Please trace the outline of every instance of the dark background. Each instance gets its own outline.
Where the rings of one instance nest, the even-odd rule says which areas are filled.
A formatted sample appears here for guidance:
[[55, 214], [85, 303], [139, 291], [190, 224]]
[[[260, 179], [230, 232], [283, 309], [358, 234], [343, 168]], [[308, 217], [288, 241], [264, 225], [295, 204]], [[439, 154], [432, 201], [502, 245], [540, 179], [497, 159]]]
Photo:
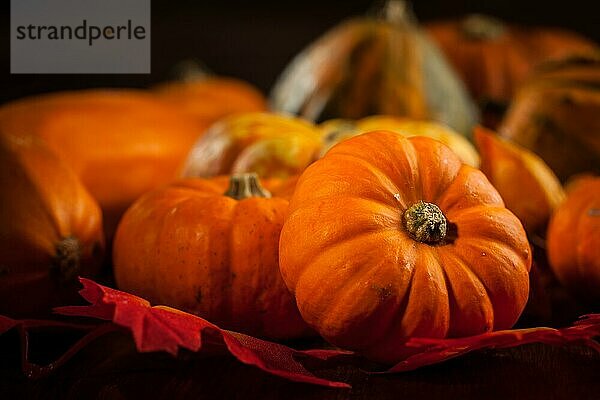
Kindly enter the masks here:
[[[359, 15], [372, 8], [376, 0], [349, 0], [336, 2], [329, 0], [277, 1], [218, 1], [198, 0], [172, 1], [152, 0], [152, 75], [10, 75], [10, 0], [1, 0], [0, 17], [0, 102], [32, 94], [57, 90], [104, 86], [144, 87], [165, 79], [171, 67], [178, 61], [188, 58], [201, 59], [213, 72], [241, 78], [253, 83], [265, 92], [269, 90], [278, 74], [297, 52], [329, 28], [348, 16]], [[476, 12], [497, 16], [507, 21], [532, 25], [561, 26], [578, 32], [600, 43], [600, 6], [593, 0], [548, 1], [540, 0], [412, 0], [415, 13], [422, 22]]]

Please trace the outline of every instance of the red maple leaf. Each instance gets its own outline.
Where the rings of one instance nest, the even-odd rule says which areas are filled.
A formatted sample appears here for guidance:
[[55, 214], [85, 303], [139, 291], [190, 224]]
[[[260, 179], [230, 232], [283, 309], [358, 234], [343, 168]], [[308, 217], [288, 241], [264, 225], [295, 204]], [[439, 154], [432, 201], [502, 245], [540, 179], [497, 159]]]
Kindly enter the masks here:
[[206, 334], [210, 334], [211, 339], [224, 344], [231, 354], [244, 363], [256, 366], [265, 371], [294, 381], [310, 383], [333, 387], [350, 387], [347, 383], [328, 380], [317, 376], [307, 368], [303, 362], [307, 358], [315, 360], [327, 360], [335, 357], [353, 354], [342, 350], [328, 350], [298, 351], [284, 345], [221, 329], [215, 325], [197, 316], [164, 306], [151, 306], [149, 302], [136, 296], [100, 285], [88, 279], [79, 278], [84, 287], [79, 293], [92, 304], [88, 306], [69, 306], [55, 309], [61, 315], [84, 316], [109, 320], [131, 331], [137, 348], [139, 352], [166, 351], [176, 356], [180, 347], [193, 351], [199, 351], [202, 347], [202, 341]]

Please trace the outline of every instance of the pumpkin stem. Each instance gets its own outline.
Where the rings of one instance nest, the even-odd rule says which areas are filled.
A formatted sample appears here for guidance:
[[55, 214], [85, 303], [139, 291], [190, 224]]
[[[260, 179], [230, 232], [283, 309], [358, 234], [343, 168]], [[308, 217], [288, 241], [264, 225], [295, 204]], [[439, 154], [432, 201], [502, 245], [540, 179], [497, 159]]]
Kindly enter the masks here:
[[55, 249], [56, 251], [53, 264], [57, 273], [60, 282], [68, 282], [73, 280], [80, 274], [81, 262], [81, 243], [74, 237], [70, 236], [65, 238], [55, 245]]
[[447, 231], [447, 220], [441, 210], [436, 204], [420, 201], [414, 204], [405, 211], [403, 216], [405, 228], [411, 237], [420, 242], [432, 245], [440, 244], [444, 241]]
[[206, 65], [202, 63], [197, 60], [191, 59], [187, 59], [189, 60], [184, 60], [176, 64], [171, 70], [170, 74], [174, 80], [184, 82], [192, 82], [201, 81], [206, 79], [213, 75], [213, 74]]
[[489, 16], [478, 14], [473, 14], [466, 17], [462, 22], [462, 30], [466, 37], [473, 40], [493, 40], [503, 35], [506, 29], [504, 23], [498, 19]]
[[234, 199], [239, 200], [254, 197], [258, 197], [271, 198], [271, 193], [264, 188], [260, 183], [257, 173], [241, 173], [232, 175], [230, 179], [229, 187], [225, 193], [225, 195]]
[[377, 4], [373, 14], [379, 18], [394, 25], [404, 25], [408, 22], [413, 23], [416, 19], [413, 14], [411, 6], [404, 0], [387, 0], [382, 3]]

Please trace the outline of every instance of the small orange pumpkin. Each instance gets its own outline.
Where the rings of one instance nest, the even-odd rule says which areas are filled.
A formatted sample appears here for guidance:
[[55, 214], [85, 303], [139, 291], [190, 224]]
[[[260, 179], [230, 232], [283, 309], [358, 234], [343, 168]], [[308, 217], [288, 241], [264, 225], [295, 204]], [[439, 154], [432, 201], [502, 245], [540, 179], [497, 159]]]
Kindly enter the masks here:
[[0, 314], [16, 317], [48, 313], [52, 307], [76, 299], [78, 283], [77, 276], [93, 276], [100, 270], [104, 247], [101, 210], [79, 181], [75, 174], [36, 136], [15, 136], [0, 134]]
[[480, 171], [462, 163], [451, 150], [439, 142], [425, 137], [405, 138], [393, 132], [375, 131], [343, 141], [307, 169], [298, 181], [280, 238], [280, 267], [285, 283], [294, 294], [302, 317], [326, 339], [335, 345], [360, 351], [373, 360], [389, 363], [397, 362], [403, 355], [397, 345], [406, 337], [460, 337], [511, 327], [520, 315], [528, 298], [528, 274], [531, 263], [531, 252], [524, 229], [518, 219], [505, 207], [499, 194]]
[[550, 222], [547, 234], [547, 249], [550, 266], [561, 283], [581, 296], [594, 301], [600, 301], [600, 177], [587, 176], [577, 179], [567, 187], [567, 198], [554, 214]]
[[292, 297], [281, 278], [278, 266], [278, 241], [288, 203], [284, 198], [270, 196], [254, 174], [232, 175], [229, 188], [223, 184], [228, 182], [222, 178], [209, 180], [199, 179], [183, 180], [144, 195], [125, 214], [120, 224], [115, 238], [113, 259], [116, 282], [120, 289], [142, 296], [154, 303], [168, 305], [199, 315], [225, 328], [238, 330], [251, 334], [274, 338], [289, 338], [306, 334], [309, 330], [300, 317]]

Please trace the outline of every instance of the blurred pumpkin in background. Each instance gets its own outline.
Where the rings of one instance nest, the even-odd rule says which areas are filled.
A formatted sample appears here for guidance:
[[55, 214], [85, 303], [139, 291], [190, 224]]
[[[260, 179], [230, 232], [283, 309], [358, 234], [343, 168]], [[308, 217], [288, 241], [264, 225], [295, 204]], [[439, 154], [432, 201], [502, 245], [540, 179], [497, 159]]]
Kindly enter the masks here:
[[505, 23], [495, 18], [478, 14], [472, 14], [459, 19], [434, 22], [425, 25], [426, 30], [442, 50], [466, 84], [470, 92], [477, 101], [484, 106], [488, 104], [507, 105], [516, 89], [531, 72], [542, 63], [572, 55], [599, 51], [594, 43], [574, 33], [554, 28], [545, 28], [523, 27]]
[[208, 177], [231, 173], [254, 172], [263, 177], [284, 177], [298, 174], [316, 158], [321, 144], [320, 132], [318, 128], [309, 122], [298, 118], [266, 113], [245, 113], [229, 116], [215, 123], [207, 131], [194, 145], [185, 162], [182, 173], [185, 177]]
[[446, 145], [455, 152], [462, 162], [475, 167], [479, 166], [479, 155], [471, 143], [463, 136], [449, 128], [441, 124], [429, 121], [422, 121], [401, 117], [377, 115], [354, 121], [353, 120], [337, 119], [326, 121], [321, 124], [323, 145], [320, 154], [322, 156], [332, 147], [340, 141], [366, 132], [377, 130], [386, 130], [395, 132], [405, 137], [416, 136], [424, 136], [438, 140]]
[[51, 307], [77, 300], [78, 276], [92, 277], [98, 273], [102, 262], [104, 247], [101, 209], [69, 167], [51, 151], [39, 137], [32, 135], [20, 135], [0, 134], [0, 313], [14, 317], [38, 315], [50, 313]]
[[558, 280], [577, 296], [599, 304], [600, 300], [600, 177], [594, 176], [581, 176], [567, 186], [567, 197], [552, 217], [547, 234], [547, 252], [550, 265]]
[[552, 169], [563, 183], [574, 174], [585, 172], [600, 173], [600, 93], [598, 89], [600, 82], [600, 54], [596, 57], [572, 58], [549, 64], [528, 79], [518, 91], [512, 104], [498, 130], [501, 135], [537, 153]]
[[494, 132], [481, 127], [476, 127], [474, 138], [481, 156], [481, 169], [503, 198], [507, 208], [513, 212], [521, 221], [528, 232], [533, 233], [543, 233], [546, 229], [549, 218], [564, 199], [565, 194], [559, 180], [546, 163], [535, 154], [526, 149], [503, 138], [498, 137]]
[[[92, 195], [99, 203], [104, 213], [106, 232], [111, 236], [121, 215], [130, 204], [142, 194], [173, 179], [194, 142], [215, 119], [230, 112], [260, 108], [264, 103], [260, 96], [242, 83], [230, 81], [223, 78], [212, 78], [204, 82], [189, 84], [171, 84], [158, 91], [161, 95], [152, 92], [130, 89], [102, 89], [55, 93], [25, 98], [5, 104], [0, 109], [0, 131], [16, 135], [36, 135], [43, 139], [54, 152], [72, 168]], [[230, 100], [239, 92], [248, 93], [247, 98], [253, 100], [234, 102]]]
[[43, 139], [54, 152], [72, 168], [92, 195], [104, 210], [107, 231], [113, 231], [121, 215], [134, 200], [146, 191], [170, 181], [176, 174], [177, 169], [194, 142], [206, 127], [196, 125], [194, 120], [167, 103], [144, 91], [129, 89], [111, 90], [105, 89], [73, 92], [62, 92], [26, 98], [6, 104], [0, 108], [0, 129], [4, 132], [16, 135], [36, 135]]
[[237, 79], [213, 75], [204, 68], [193, 61], [188, 61], [176, 65], [176, 80], [157, 85], [153, 90], [156, 95], [194, 118], [200, 126], [207, 126], [215, 121], [228, 115], [242, 112], [265, 111], [268, 105], [265, 98], [260, 91], [247, 82]]
[[434, 120], [446, 124], [462, 134], [469, 135], [477, 119], [477, 111], [462, 83], [445, 60], [443, 56], [416, 24], [405, 2], [398, 0], [389, 0], [379, 16], [350, 19], [335, 27], [306, 48], [292, 61], [280, 76], [271, 94], [271, 105], [274, 110], [292, 113], [314, 121], [322, 121], [334, 118], [356, 119], [375, 114], [384, 114]]

